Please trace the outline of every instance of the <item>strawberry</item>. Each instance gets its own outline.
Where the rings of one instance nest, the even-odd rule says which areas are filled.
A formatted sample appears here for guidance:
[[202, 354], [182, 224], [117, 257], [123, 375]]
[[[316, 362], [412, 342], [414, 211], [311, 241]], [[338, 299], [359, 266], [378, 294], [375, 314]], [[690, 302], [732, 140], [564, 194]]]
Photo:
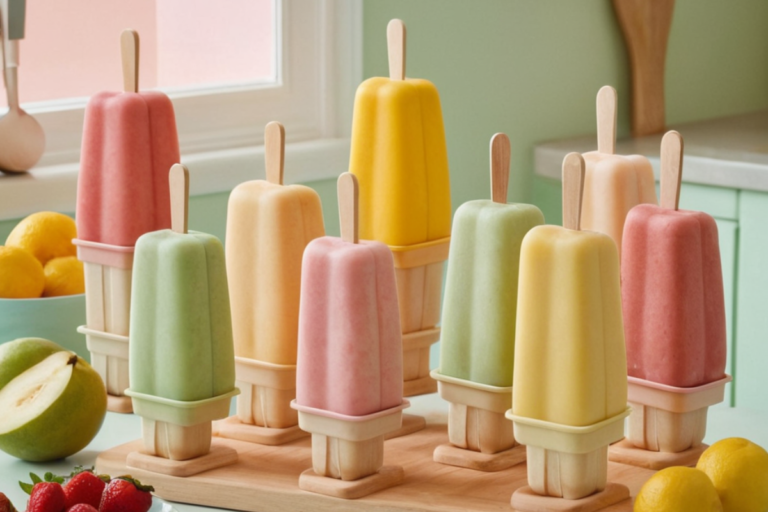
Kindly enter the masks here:
[[15, 508], [11, 502], [4, 493], [0, 493], [0, 512], [17, 512]]
[[98, 512], [98, 510], [94, 507], [89, 504], [85, 503], [81, 503], [79, 504], [75, 504], [74, 506], [67, 508], [66, 512]]
[[155, 490], [152, 486], [144, 485], [130, 476], [121, 476], [112, 479], [105, 489], [101, 501], [99, 508], [99, 512], [147, 512], [151, 506], [153, 496], [149, 494]]
[[[64, 492], [66, 499], [65, 505], [68, 510], [78, 504], [87, 504], [94, 508], [99, 507], [104, 489], [109, 478], [108, 476], [98, 476], [88, 469], [78, 468], [72, 474], [70, 479], [64, 487]], [[84, 510], [82, 512], [88, 512]]]
[[62, 486], [57, 482], [40, 482], [34, 484], [27, 507], [27, 512], [64, 512], [65, 508], [65, 496]]

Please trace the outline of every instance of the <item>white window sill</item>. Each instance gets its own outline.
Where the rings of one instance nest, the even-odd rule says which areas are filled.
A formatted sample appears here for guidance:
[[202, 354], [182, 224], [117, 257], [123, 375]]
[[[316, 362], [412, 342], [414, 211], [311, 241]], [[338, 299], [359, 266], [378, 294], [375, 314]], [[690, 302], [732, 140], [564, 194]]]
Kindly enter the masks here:
[[[70, 213], [75, 211], [79, 163], [38, 167], [25, 174], [0, 174], [0, 220], [17, 219], [38, 211], [57, 211]], [[215, 151], [188, 154], [182, 157], [182, 163], [188, 166], [190, 173], [190, 195], [201, 195], [229, 191], [241, 182], [256, 179], [265, 179], [264, 146], [249, 146]], [[309, 141], [287, 143], [285, 153], [285, 180], [287, 184], [337, 178], [339, 174], [348, 170], [350, 145], [349, 139], [318, 139]]]

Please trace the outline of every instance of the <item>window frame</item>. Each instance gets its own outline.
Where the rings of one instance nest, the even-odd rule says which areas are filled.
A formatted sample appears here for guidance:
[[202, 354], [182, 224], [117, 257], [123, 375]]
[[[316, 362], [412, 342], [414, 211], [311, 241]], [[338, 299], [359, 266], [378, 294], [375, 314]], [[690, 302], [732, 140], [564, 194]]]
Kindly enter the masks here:
[[[347, 168], [354, 92], [362, 77], [362, 0], [275, 0], [276, 37], [283, 42], [277, 46], [274, 59], [278, 62], [276, 83], [260, 83], [163, 89], [174, 103], [182, 160], [190, 167], [192, 195], [228, 191], [242, 181], [263, 177], [263, 135], [266, 122], [278, 120], [286, 126], [286, 182], [314, 181], [335, 177]], [[74, 212], [84, 111], [87, 98], [70, 98], [24, 105], [25, 110], [36, 117], [46, 132], [46, 151], [38, 165], [27, 173], [19, 175], [0, 175], [0, 219], [14, 219], [39, 210]]]

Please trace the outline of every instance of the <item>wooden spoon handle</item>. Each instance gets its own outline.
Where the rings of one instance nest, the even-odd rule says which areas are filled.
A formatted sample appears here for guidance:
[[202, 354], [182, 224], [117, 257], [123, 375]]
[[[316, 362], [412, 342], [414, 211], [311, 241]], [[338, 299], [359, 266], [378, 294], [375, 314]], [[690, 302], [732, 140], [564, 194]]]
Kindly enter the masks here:
[[139, 35], [135, 30], [127, 29], [121, 33], [121, 50], [124, 88], [124, 92], [138, 92], [139, 68]]
[[359, 243], [359, 189], [357, 177], [351, 173], [345, 172], [340, 175], [337, 182], [337, 191], [339, 208], [341, 237], [343, 241], [351, 243]]
[[283, 185], [284, 173], [285, 132], [283, 125], [275, 120], [266, 125], [265, 132], [265, 155], [266, 177], [267, 181], [274, 184]]
[[585, 164], [583, 157], [579, 153], [573, 152], [567, 155], [564, 159], [562, 168], [563, 200], [563, 226], [568, 229], [576, 230], [580, 230], [580, 219], [582, 207], [582, 200], [584, 184]]
[[499, 203], [506, 204], [507, 200], [511, 151], [509, 137], [503, 133], [497, 133], [492, 137], [490, 145], [491, 175], [491, 193], [493, 201]]
[[613, 4], [628, 49], [631, 71], [632, 88], [631, 127], [632, 135], [638, 137], [662, 132], [665, 127], [664, 79], [666, 54], [674, 7], [674, 0], [613, 0]]
[[389, 74], [391, 80], [405, 80], [405, 64], [406, 58], [405, 54], [406, 38], [406, 29], [402, 20], [398, 19], [392, 19], [389, 23], [387, 27], [388, 59], [389, 63]]
[[673, 130], [666, 133], [662, 139], [660, 153], [660, 206], [663, 208], [678, 210], [681, 185], [683, 158], [684, 143], [681, 135], [676, 131]]

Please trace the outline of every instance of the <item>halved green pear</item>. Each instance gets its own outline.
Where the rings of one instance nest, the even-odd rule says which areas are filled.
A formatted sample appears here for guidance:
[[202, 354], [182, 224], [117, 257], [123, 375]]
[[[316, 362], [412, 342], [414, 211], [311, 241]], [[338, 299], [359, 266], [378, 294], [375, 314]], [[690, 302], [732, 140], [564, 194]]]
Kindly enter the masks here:
[[[4, 349], [0, 355], [0, 365], [7, 377], [9, 371], [15, 374], [0, 390], [0, 449], [16, 457], [30, 461], [47, 461], [62, 458], [80, 451], [95, 437], [105, 417], [107, 400], [105, 387], [100, 377], [87, 362], [73, 353], [62, 349], [45, 356], [53, 344], [44, 340], [28, 339], [11, 342], [30, 345], [13, 350]], [[37, 357], [29, 357], [32, 352]]]

